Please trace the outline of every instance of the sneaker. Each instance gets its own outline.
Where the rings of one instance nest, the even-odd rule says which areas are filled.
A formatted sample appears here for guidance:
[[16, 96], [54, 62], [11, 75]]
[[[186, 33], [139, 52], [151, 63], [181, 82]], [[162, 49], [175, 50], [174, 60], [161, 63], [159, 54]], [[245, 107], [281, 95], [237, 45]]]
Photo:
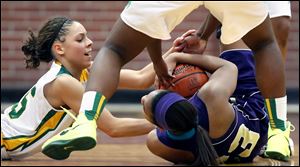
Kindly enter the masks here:
[[[264, 153], [264, 157], [270, 158], [283, 161], [288, 161], [293, 153], [294, 147], [293, 149], [294, 145], [292, 139], [288, 136], [290, 136], [290, 131], [294, 131], [295, 127], [288, 121], [287, 122], [287, 127], [285, 131], [283, 131], [279, 129], [271, 129], [269, 125], [268, 137], [268, 141], [266, 149]], [[292, 126], [292, 130], [291, 128]]]
[[265, 156], [265, 152], [267, 148], [267, 144], [265, 144], [261, 149], [259, 153], [257, 154], [261, 157], [266, 158]]
[[58, 160], [63, 160], [69, 157], [71, 152], [73, 151], [80, 150], [88, 150], [96, 146], [97, 140], [97, 134], [96, 130], [97, 128], [96, 121], [90, 121], [83, 115], [85, 114], [79, 114], [78, 118], [76, 120], [71, 127], [67, 128], [58, 134], [54, 136], [45, 142], [42, 147], [42, 153], [46, 155], [51, 158]]

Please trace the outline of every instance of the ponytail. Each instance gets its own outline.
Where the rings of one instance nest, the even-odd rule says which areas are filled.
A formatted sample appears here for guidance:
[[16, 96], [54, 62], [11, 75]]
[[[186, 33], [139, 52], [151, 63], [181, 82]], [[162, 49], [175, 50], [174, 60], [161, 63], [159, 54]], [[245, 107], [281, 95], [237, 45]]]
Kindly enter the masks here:
[[37, 54], [36, 48], [37, 44], [37, 36], [36, 38], [31, 30], [29, 30], [29, 34], [30, 36], [23, 46], [21, 48], [25, 56], [26, 66], [26, 68], [34, 68], [38, 67], [40, 63], [40, 59], [38, 55]]
[[51, 19], [43, 26], [39, 32], [38, 36], [35, 36], [32, 31], [28, 31], [30, 36], [23, 46], [21, 48], [25, 56], [26, 64], [26, 68], [35, 68], [39, 66], [41, 61], [48, 63], [54, 59], [55, 58], [51, 50], [53, 43], [57, 40], [63, 43], [65, 39], [63, 37], [67, 34], [69, 30], [67, 27], [71, 25], [74, 21], [70, 19], [65, 17], [57, 17], [52, 19]]
[[201, 126], [197, 126], [196, 137], [198, 149], [198, 155], [192, 165], [193, 166], [216, 166], [219, 164], [217, 160], [218, 156], [211, 142], [207, 132]]

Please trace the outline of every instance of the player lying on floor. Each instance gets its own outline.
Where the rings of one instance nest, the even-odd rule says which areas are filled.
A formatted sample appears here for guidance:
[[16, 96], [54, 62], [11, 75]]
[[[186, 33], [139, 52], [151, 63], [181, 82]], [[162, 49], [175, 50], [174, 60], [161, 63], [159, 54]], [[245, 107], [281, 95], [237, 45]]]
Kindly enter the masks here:
[[164, 90], [155, 90], [142, 98], [142, 103], [146, 117], [149, 121], [159, 127], [148, 134], [147, 145], [150, 151], [156, 155], [166, 160], [176, 163], [184, 163], [196, 165], [215, 165], [220, 162], [231, 163], [237, 163], [250, 162], [260, 153], [261, 149], [267, 142], [269, 120], [264, 105], [264, 100], [257, 86], [255, 78], [255, 68], [252, 50], [247, 49], [243, 43], [238, 42], [224, 47], [225, 51], [220, 54], [220, 58], [205, 55], [201, 55], [178, 53], [173, 53], [165, 59], [170, 69], [174, 69], [176, 62], [185, 63], [196, 65], [211, 73], [209, 80], [189, 99], [186, 99], [176, 93]]

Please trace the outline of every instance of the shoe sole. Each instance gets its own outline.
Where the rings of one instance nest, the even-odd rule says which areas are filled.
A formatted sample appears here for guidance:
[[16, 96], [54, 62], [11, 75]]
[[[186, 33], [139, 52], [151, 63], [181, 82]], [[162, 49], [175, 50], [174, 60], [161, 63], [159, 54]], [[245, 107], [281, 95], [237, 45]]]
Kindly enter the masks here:
[[96, 142], [93, 138], [89, 137], [80, 137], [82, 138], [77, 138], [73, 140], [65, 140], [55, 141], [47, 145], [42, 151], [42, 153], [53, 159], [59, 160], [63, 160], [69, 157], [71, 152], [73, 151], [80, 150], [88, 150], [96, 146]]
[[281, 153], [270, 151], [266, 152], [265, 153], [265, 157], [278, 160], [287, 162], [288, 160], [289, 162], [289, 157], [287, 156], [282, 155]]

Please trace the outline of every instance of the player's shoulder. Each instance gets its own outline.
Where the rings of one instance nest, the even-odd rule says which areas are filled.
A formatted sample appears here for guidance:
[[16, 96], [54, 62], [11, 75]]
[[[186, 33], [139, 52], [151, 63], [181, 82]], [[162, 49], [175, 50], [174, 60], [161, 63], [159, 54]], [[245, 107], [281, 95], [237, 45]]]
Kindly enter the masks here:
[[63, 74], [58, 76], [51, 82], [46, 85], [44, 89], [45, 94], [48, 94], [48, 96], [55, 97], [58, 99], [63, 96], [68, 96], [72, 97], [75, 94], [79, 92], [82, 92], [84, 89], [83, 85], [80, 82], [80, 81], [73, 77], [72, 76]]
[[53, 80], [53, 84], [60, 87], [65, 88], [67, 88], [74, 85], [81, 85], [80, 81], [70, 75], [64, 74], [58, 76]]

